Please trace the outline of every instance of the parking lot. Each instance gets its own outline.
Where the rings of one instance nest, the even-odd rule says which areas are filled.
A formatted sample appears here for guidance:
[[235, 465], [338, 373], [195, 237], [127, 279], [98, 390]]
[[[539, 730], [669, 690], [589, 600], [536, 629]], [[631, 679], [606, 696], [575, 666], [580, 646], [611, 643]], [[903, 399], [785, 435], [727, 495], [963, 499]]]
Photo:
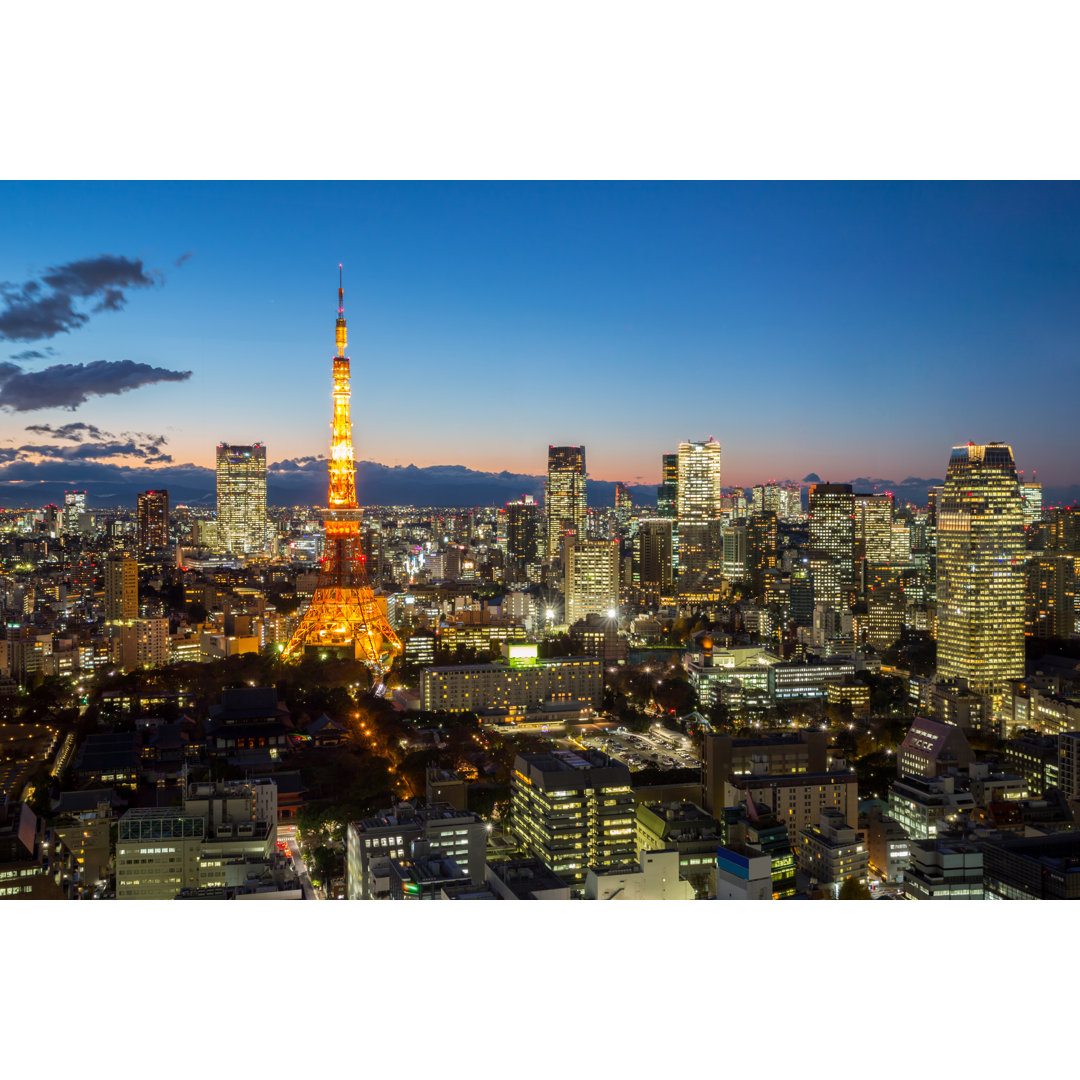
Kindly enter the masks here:
[[648, 768], [672, 769], [681, 768], [696, 768], [700, 766], [700, 759], [687, 736], [669, 730], [659, 725], [653, 725], [647, 733], [630, 732], [624, 729], [614, 730], [598, 735], [587, 735], [582, 740], [586, 746], [599, 750], [624, 763], [632, 770]]

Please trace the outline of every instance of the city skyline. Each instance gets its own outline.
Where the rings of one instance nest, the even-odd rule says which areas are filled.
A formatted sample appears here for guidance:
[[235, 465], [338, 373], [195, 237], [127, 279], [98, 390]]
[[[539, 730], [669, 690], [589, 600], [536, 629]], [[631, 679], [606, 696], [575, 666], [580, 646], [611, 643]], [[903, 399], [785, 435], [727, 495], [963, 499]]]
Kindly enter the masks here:
[[[660, 480], [660, 456], [687, 439], [714, 437], [724, 446], [726, 485], [747, 487], [766, 479], [901, 482], [910, 477], [940, 482], [952, 445], [1001, 439], [1017, 448], [1018, 466], [1063, 493], [1074, 482], [1067, 463], [1076, 450], [1064, 395], [1015, 391], [1022, 373], [1066, 374], [1076, 343], [1075, 310], [1080, 279], [1069, 247], [1079, 231], [1076, 185], [1034, 184], [15, 184], [0, 188], [13, 227], [0, 264], [1, 403], [9, 415], [0, 455], [0, 499], [11, 506], [37, 477], [88, 489], [99, 504], [110, 479], [127, 487], [169, 487], [210, 474], [217, 442], [264, 443], [281, 480], [325, 475], [326, 359], [336, 263], [343, 262], [359, 394], [373, 397], [356, 434], [357, 458], [395, 468], [460, 465], [477, 472], [543, 476], [547, 445], [586, 445], [593, 480], [654, 487]], [[560, 379], [576, 392], [555, 394]]]

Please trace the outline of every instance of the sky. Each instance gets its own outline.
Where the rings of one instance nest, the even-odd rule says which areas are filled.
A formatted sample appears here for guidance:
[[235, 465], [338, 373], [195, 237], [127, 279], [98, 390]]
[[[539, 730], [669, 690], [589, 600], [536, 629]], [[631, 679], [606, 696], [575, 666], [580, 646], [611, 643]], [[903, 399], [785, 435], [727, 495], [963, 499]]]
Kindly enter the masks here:
[[1073, 420], [1080, 340], [1080, 185], [1056, 183], [2, 183], [0, 283], [0, 484], [8, 490], [81, 461], [99, 471], [212, 466], [217, 442], [265, 442], [270, 462], [326, 455], [338, 264], [344, 267], [356, 457], [390, 466], [458, 465], [481, 471], [541, 474], [548, 444], [584, 444], [591, 478], [658, 483], [661, 457], [681, 440], [714, 437], [722, 443], [724, 484], [746, 486], [766, 479], [939, 478], [955, 443], [1001, 440], [1012, 444], [1019, 465], [1051, 486], [1073, 484], [1080, 432]]

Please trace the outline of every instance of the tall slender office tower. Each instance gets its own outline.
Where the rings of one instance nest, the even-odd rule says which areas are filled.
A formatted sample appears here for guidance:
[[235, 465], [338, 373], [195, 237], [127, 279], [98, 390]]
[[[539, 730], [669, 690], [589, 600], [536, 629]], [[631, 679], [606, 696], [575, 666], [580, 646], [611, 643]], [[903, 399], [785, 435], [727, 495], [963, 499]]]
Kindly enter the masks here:
[[585, 535], [587, 515], [585, 449], [583, 446], [549, 446], [548, 463], [548, 477], [545, 496], [547, 558], [553, 562], [558, 560], [560, 553], [560, 537], [567, 527], [574, 526], [581, 537]]
[[79, 519], [81, 515], [86, 513], [86, 490], [76, 491], [65, 492], [61, 524], [61, 531], [66, 534], [74, 534], [79, 532]]
[[849, 608], [849, 597], [854, 581], [854, 496], [850, 485], [818, 483], [809, 488], [810, 536], [810, 567], [814, 585], [814, 604], [824, 603], [837, 610]]
[[661, 483], [657, 489], [657, 516], [664, 518], [675, 518], [677, 514], [678, 468], [678, 453], [667, 453], [662, 455], [662, 468]]
[[113, 552], [108, 555], [105, 564], [104, 584], [105, 600], [105, 616], [107, 621], [114, 622], [138, 619], [138, 568], [136, 560], [126, 552]]
[[267, 520], [266, 509], [267, 493], [266, 448], [260, 444], [242, 446], [219, 444], [217, 448], [217, 521], [220, 546], [225, 550], [239, 554], [265, 551], [267, 539]]
[[705, 441], [689, 441], [680, 443], [678, 454], [677, 509], [679, 551], [677, 560], [681, 571], [707, 571], [710, 566], [710, 523], [721, 518], [721, 445], [711, 438]]
[[1001, 706], [1009, 681], [1023, 678], [1025, 669], [1025, 542], [1022, 502], [1012, 448], [1003, 443], [969, 444], [953, 448], [937, 512], [937, 673], [940, 678], [964, 680], [973, 692], [991, 696], [996, 712]]
[[636, 565], [637, 583], [643, 592], [653, 596], [669, 595], [673, 581], [673, 521], [668, 518], [650, 518], [641, 520], [634, 541], [634, 558]]
[[507, 556], [513, 571], [523, 576], [528, 567], [539, 562], [539, 508], [531, 495], [523, 495], [520, 500], [506, 503], [507, 523]]
[[169, 495], [167, 490], [159, 489], [139, 493], [137, 497], [137, 542], [140, 550], [157, 549], [167, 547], [169, 538]]

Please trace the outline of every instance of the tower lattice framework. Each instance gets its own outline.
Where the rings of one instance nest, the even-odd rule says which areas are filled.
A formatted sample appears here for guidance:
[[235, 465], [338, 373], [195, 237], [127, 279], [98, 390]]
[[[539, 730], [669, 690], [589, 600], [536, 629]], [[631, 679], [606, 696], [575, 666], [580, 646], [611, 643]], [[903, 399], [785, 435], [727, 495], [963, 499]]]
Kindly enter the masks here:
[[314, 595], [297, 628], [282, 655], [287, 660], [307, 648], [331, 651], [339, 655], [349, 650], [381, 678], [402, 646], [387, 618], [384, 603], [380, 603], [368, 581], [360, 533], [362, 511], [357, 507], [350, 411], [350, 360], [345, 354], [347, 339], [342, 287], [339, 281], [336, 339], [337, 354], [333, 359], [333, 409], [328, 506], [324, 514], [325, 536], [323, 559]]

